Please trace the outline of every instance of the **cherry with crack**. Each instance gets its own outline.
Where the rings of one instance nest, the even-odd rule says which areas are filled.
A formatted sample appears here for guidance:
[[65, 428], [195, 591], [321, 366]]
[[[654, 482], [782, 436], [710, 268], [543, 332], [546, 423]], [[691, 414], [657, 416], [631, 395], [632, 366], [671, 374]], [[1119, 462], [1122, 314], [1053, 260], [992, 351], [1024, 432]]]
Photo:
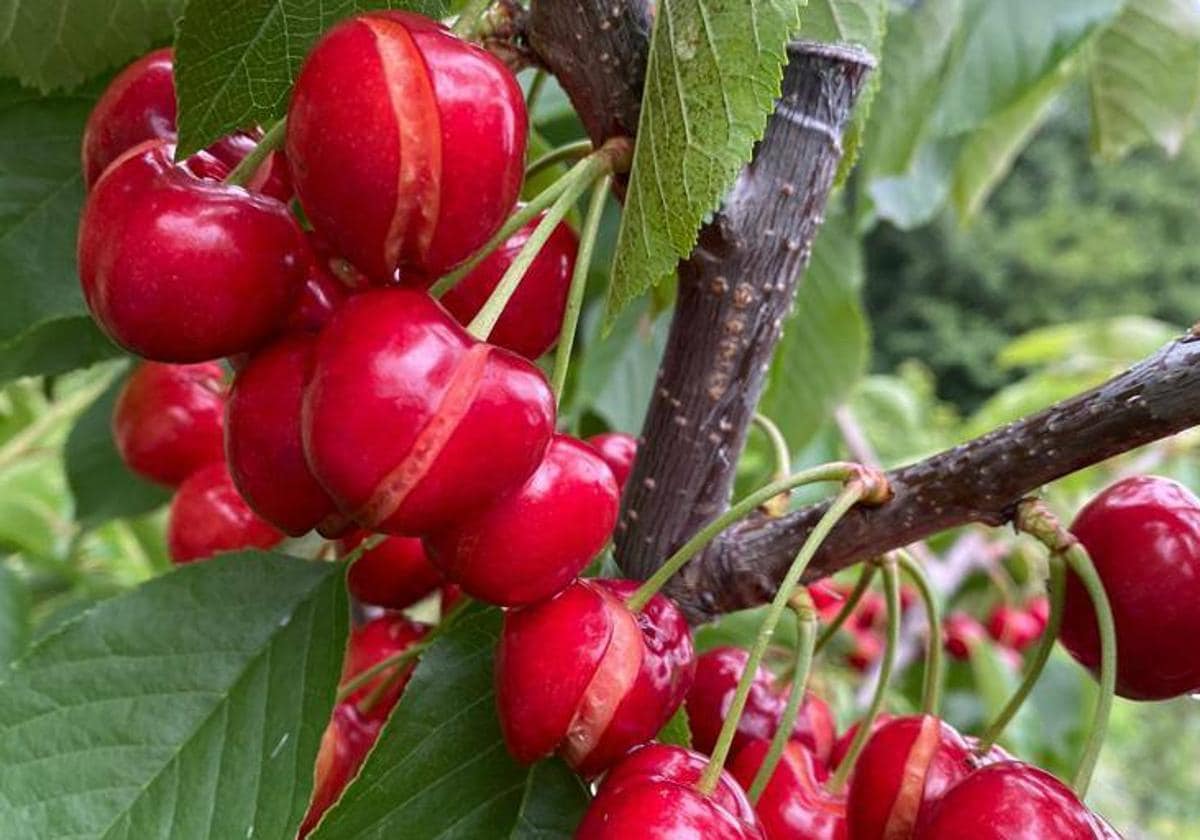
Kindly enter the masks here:
[[[754, 807], [768, 840], [792, 840], [797, 837], [809, 840], [845, 840], [847, 836], [847, 812], [846, 795], [826, 790], [824, 767], [803, 744], [791, 739], [785, 747], [781, 758]], [[729, 771], [747, 790], [751, 786], [769, 750], [770, 741], [754, 739], [734, 755]]]

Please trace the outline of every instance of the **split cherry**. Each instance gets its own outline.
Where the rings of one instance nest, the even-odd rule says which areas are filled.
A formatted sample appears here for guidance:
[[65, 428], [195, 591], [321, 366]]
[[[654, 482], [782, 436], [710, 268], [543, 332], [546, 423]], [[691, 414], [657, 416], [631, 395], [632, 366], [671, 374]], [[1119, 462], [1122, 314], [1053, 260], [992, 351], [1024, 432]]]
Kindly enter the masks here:
[[315, 828], [324, 814], [340, 797], [344, 789], [357, 774], [382, 728], [383, 720], [363, 717], [352, 703], [343, 702], [335, 706], [331, 719], [322, 737], [315, 767], [313, 796], [298, 833], [298, 838], [304, 838]]
[[173, 563], [181, 564], [207, 558], [217, 553], [252, 548], [271, 548], [284, 536], [268, 523], [258, 517], [238, 493], [223, 461], [217, 461], [196, 471], [181, 484], [170, 506], [167, 530], [168, 550]]
[[623, 491], [632, 469], [637, 450], [637, 439], [631, 435], [621, 432], [610, 432], [588, 437], [585, 441], [594, 447], [613, 472], [619, 489]]
[[[364, 552], [350, 567], [346, 584], [350, 592], [359, 602], [392, 609], [401, 609], [411, 606], [434, 592], [443, 582], [442, 574], [429, 562], [420, 538], [402, 537], [387, 537], [378, 545]], [[368, 535], [364, 532], [356, 532], [340, 541], [341, 550], [346, 553], [357, 547]]]
[[[768, 840], [792, 840], [799, 837], [808, 840], [844, 840], [847, 836], [847, 808], [845, 795], [832, 793], [823, 786], [824, 772], [822, 764], [801, 744], [792, 739], [785, 747], [780, 762], [771, 776], [754, 807]], [[736, 754], [729, 771], [745, 787], [749, 789], [771, 745], [767, 740], [752, 740]]]

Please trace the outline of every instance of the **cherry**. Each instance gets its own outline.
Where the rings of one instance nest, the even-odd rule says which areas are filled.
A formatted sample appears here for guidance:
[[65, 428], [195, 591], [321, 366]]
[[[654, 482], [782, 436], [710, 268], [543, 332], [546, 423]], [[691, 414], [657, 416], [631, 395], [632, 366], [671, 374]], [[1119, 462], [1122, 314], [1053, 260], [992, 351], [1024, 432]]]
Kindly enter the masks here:
[[885, 644], [879, 633], [873, 630], [866, 630], [850, 627], [851, 646], [846, 655], [846, 660], [852, 669], [860, 673], [864, 673], [883, 655]]
[[522, 485], [542, 461], [554, 427], [554, 398], [543, 374], [525, 359], [487, 344], [475, 342], [438, 304], [422, 292], [394, 288], [368, 291], [351, 297], [334, 315], [318, 340], [312, 373], [304, 396], [303, 433], [306, 456], [315, 476], [343, 511], [370, 530], [415, 537], [458, 522]]
[[712, 795], [701, 794], [695, 787], [707, 764], [706, 757], [680, 747], [651, 743], [630, 753], [608, 773], [577, 830], [576, 840], [623, 840], [634, 837], [657, 838], [704, 838], [708, 840], [757, 840], [765, 838], [754, 811], [737, 782], [726, 772], [721, 773]]
[[591, 447], [567, 435], [554, 435], [542, 463], [522, 487], [474, 515], [464, 515], [450, 527], [425, 538], [432, 562], [468, 595], [500, 606], [521, 606], [552, 596], [575, 578], [608, 541], [617, 518], [619, 492], [610, 470]]
[[1017, 651], [1023, 651], [1037, 641], [1045, 627], [1045, 623], [1041, 621], [1033, 614], [1027, 610], [1000, 603], [993, 610], [988, 619], [987, 630], [993, 641]]
[[[343, 665], [342, 680], [344, 684], [366, 670], [388, 658], [403, 652], [421, 640], [429, 629], [424, 625], [411, 621], [402, 615], [393, 613], [380, 616], [354, 629], [351, 633]], [[414, 659], [401, 665], [389, 667], [355, 690], [346, 698], [346, 702], [356, 705], [360, 713], [369, 720], [385, 720], [400, 697], [416, 664]], [[363, 708], [369, 702], [371, 707]]]
[[944, 647], [952, 658], [963, 661], [968, 660], [974, 647], [987, 637], [984, 628], [975, 618], [964, 612], [952, 612], [944, 620], [943, 625]]
[[[1164, 478], [1142, 476], [1121, 480], [1103, 491], [1080, 512], [1070, 528], [1089, 552], [1110, 601], [1114, 619], [1118, 653], [1116, 690], [1122, 697], [1139, 700], [1158, 700], [1200, 691], [1200, 649], [1189, 641], [1200, 636], [1200, 499], [1179, 484]], [[1094, 671], [1099, 667], [1100, 653], [1095, 614], [1080, 580], [1072, 573], [1068, 578], [1060, 640], [1075, 659]]]
[[137, 366], [122, 388], [113, 411], [112, 428], [115, 445], [124, 463], [134, 472], [152, 481], [169, 486], [177, 486], [199, 468], [223, 458], [224, 375], [219, 364], [171, 365], [147, 362]]
[[[839, 767], [847, 754], [852, 743], [861, 725], [861, 721], [855, 721], [835, 742], [831, 754], [829, 762], [830, 769], [835, 769]], [[872, 721], [870, 732], [873, 734], [890, 721], [896, 718], [885, 712], [880, 712]]]
[[437, 23], [412, 13], [376, 12], [355, 16], [334, 27], [317, 42], [299, 72], [289, 110], [286, 147], [296, 191], [311, 223], [336, 249], [376, 282], [390, 282], [398, 266], [432, 279], [466, 259], [493, 235], [516, 205], [523, 174], [527, 119], [522, 93], [510, 71], [491, 54], [455, 37]]
[[446, 582], [440, 587], [439, 606], [440, 616], [445, 617], [465, 596], [460, 587], [455, 584]]
[[181, 484], [170, 506], [167, 530], [169, 555], [174, 563], [181, 564], [207, 558], [217, 553], [252, 548], [271, 548], [284, 537], [275, 528], [258, 517], [238, 493], [223, 461], [217, 461], [199, 469]]
[[657, 594], [638, 615], [630, 611], [624, 601], [637, 587], [633, 582], [580, 579], [549, 600], [508, 612], [496, 656], [497, 703], [502, 730], [510, 752], [517, 760], [528, 764], [557, 750], [576, 771], [589, 778], [607, 769], [629, 750], [654, 738], [679, 706], [690, 685], [695, 667], [690, 630], [680, 611], [666, 597]]
[[844, 587], [833, 581], [822, 580], [808, 586], [807, 590], [821, 619], [825, 621], [830, 621], [839, 613], [846, 598], [847, 593]]
[[270, 336], [277, 328], [302, 285], [307, 265], [303, 235], [285, 206], [276, 200], [200, 176], [199, 172], [221, 173], [225, 168], [203, 152], [180, 164], [172, 162], [173, 147], [164, 141], [152, 141], [132, 149], [115, 162], [95, 186], [84, 208], [79, 234], [78, 259], [84, 294], [91, 312], [107, 334], [126, 349], [159, 362], [199, 362], [252, 350]]
[[361, 715], [353, 703], [343, 702], [335, 706], [331, 719], [323, 735], [317, 756], [314, 777], [314, 789], [311, 801], [298, 833], [298, 838], [304, 838], [315, 828], [324, 814], [340, 797], [341, 793], [358, 772], [382, 728], [383, 720], [368, 718]]
[[[264, 194], [285, 203], [290, 202], [293, 197], [290, 172], [283, 152], [276, 150], [271, 152], [244, 185], [247, 190]], [[265, 134], [261, 129], [256, 128], [250, 131], [239, 131], [221, 138], [205, 150], [220, 161], [231, 171], [259, 144]]]
[[[347, 583], [350, 592], [359, 602], [394, 609], [401, 609], [411, 606], [437, 590], [443, 579], [440, 573], [427, 558], [420, 538], [388, 537], [375, 547], [364, 552], [350, 567]], [[364, 532], [355, 532], [340, 541], [342, 552], [349, 552], [359, 545], [368, 535]]]
[[331, 318], [333, 313], [345, 302], [349, 295], [345, 285], [332, 273], [327, 264], [319, 258], [314, 249], [303, 286], [294, 304], [285, 319], [283, 326], [284, 332], [319, 332]]
[[[823, 786], [824, 768], [804, 746], [793, 740], [786, 745], [780, 761], [767, 783], [754, 807], [768, 840], [792, 840], [797, 837], [809, 840], [844, 840], [847, 836], [847, 808], [845, 795], [828, 792]], [[731, 774], [746, 788], [750, 787], [770, 747], [768, 740], [752, 740], [736, 754], [730, 767]]]
[[1044, 631], [1049, 621], [1050, 605], [1048, 596], [1038, 596], [1029, 600], [1026, 606], [1027, 611], [1039, 623], [1039, 634]]
[[1021, 762], [1005, 761], [978, 769], [956, 785], [931, 808], [926, 822], [914, 836], [920, 840], [1014, 840], [1021, 838], [1044, 840], [1092, 840], [1106, 835], [1098, 833], [1100, 823], [1077, 798], [1073, 792], [1049, 773]]
[[631, 435], [621, 432], [607, 432], [587, 438], [586, 442], [596, 449], [600, 456], [611, 469], [616, 480], [619, 490], [623, 491], [632, 469], [637, 450], [637, 440]]
[[877, 592], [868, 591], [863, 596], [850, 618], [851, 627], [864, 631], [881, 630], [886, 620], [887, 606], [883, 595]]

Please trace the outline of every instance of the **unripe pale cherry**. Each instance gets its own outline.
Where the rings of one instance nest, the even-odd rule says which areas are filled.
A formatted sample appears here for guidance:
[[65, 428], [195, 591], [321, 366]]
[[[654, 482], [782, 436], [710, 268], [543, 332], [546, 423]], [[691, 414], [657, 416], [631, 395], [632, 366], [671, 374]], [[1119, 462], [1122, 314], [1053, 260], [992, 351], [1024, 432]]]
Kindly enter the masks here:
[[152, 360], [178, 363], [204, 361], [254, 350], [276, 331], [299, 292], [308, 264], [303, 234], [282, 202], [194, 174], [202, 171], [216, 176], [226, 168], [203, 152], [178, 165], [172, 161], [173, 147], [164, 141], [152, 141], [132, 149], [114, 163], [95, 186], [84, 208], [79, 234], [78, 259], [84, 295], [92, 314], [106, 333], [124, 348]]
[[616, 521], [620, 495], [610, 470], [591, 447], [567, 435], [554, 435], [542, 461], [526, 483], [475, 514], [461, 516], [450, 527], [425, 537], [432, 562], [468, 595], [501, 606], [522, 606], [550, 597], [568, 585], [606, 544]]
[[343, 702], [335, 706], [331, 719], [322, 737], [315, 766], [313, 795], [297, 836], [303, 839], [316, 827], [324, 813], [339, 799], [343, 790], [357, 774], [383, 726], [383, 719], [362, 717], [353, 703]]
[[[568, 293], [578, 248], [578, 239], [570, 227], [564, 222], [557, 225], [527, 270], [488, 337], [488, 341], [532, 360], [544, 354], [558, 340], [566, 307]], [[541, 214], [514, 234], [439, 299], [449, 312], [463, 324], [467, 324], [481, 309], [544, 215]]]
[[[352, 630], [348, 643], [342, 673], [342, 684], [386, 659], [404, 652], [423, 638], [428, 631], [427, 626], [410, 620], [398, 613], [389, 613], [374, 619]], [[416, 664], [414, 658], [402, 664], [387, 668], [355, 690], [346, 698], [346, 702], [355, 704], [363, 717], [373, 720], [385, 720], [400, 697]], [[363, 708], [367, 700], [371, 703], [370, 708]]]
[[219, 364], [172, 365], [145, 362], [136, 366], [120, 392], [112, 416], [113, 439], [123, 462], [134, 472], [152, 481], [169, 486], [177, 486], [198, 469], [223, 458], [224, 374]]
[[637, 440], [631, 435], [621, 432], [610, 432], [591, 436], [585, 441], [594, 447], [613, 472], [619, 489], [623, 491], [633, 466], [637, 451]]
[[[351, 566], [347, 578], [347, 585], [351, 594], [362, 603], [398, 610], [411, 606], [436, 591], [443, 582], [442, 574], [428, 560], [421, 539], [411, 537], [387, 537], [375, 547], [365, 551]], [[344, 537], [339, 544], [342, 552], [350, 552], [370, 535], [360, 531]]]
[[690, 631], [680, 611], [666, 597], [657, 594], [638, 615], [629, 610], [624, 600], [637, 586], [631, 582], [580, 579], [551, 599], [508, 612], [496, 656], [497, 707], [507, 748], [518, 761], [530, 763], [557, 751], [582, 775], [590, 777], [602, 773], [630, 749], [653, 739], [680, 705], [693, 677], [694, 659]]
[[355, 16], [332, 28], [311, 50], [297, 78], [289, 111], [286, 146], [296, 192], [312, 225], [344, 256], [376, 282], [390, 282], [397, 268], [432, 280], [473, 254], [500, 226], [516, 205], [523, 174], [527, 119], [522, 93], [511, 72], [491, 54], [454, 36], [438, 23], [411, 13], [381, 11]]
[[[792, 739], [785, 747], [781, 758], [754, 807], [768, 840], [844, 840], [847, 836], [847, 807], [845, 795], [832, 793], [825, 789], [823, 765], [802, 745]], [[758, 739], [748, 742], [734, 757], [729, 768], [731, 774], [747, 789], [751, 786], [770, 747], [770, 741]]]
[[316, 477], [342, 510], [371, 531], [414, 536], [444, 528], [493, 503], [504, 494], [521, 486], [540, 464], [554, 428], [554, 398], [543, 374], [529, 362], [502, 349], [474, 341], [438, 304], [422, 292], [395, 288], [368, 291], [350, 298], [321, 333], [303, 408], [303, 437], [307, 459]]
[[217, 553], [253, 548], [270, 548], [282, 540], [284, 535], [254, 513], [237, 491], [223, 461], [217, 461], [198, 470], [181, 484], [170, 506], [167, 533], [169, 555], [174, 563], [180, 564], [208, 558]]

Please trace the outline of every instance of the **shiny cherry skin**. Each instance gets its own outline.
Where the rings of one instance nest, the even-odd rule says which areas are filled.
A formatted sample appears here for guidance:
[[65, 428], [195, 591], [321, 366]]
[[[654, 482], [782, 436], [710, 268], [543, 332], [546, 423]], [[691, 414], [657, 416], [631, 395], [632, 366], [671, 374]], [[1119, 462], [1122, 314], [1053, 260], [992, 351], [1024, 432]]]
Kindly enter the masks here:
[[347, 288], [318, 257], [314, 251], [308, 267], [303, 286], [296, 300], [284, 321], [281, 329], [286, 332], [318, 333], [328, 322], [334, 313], [348, 298], [350, 293]]
[[311, 50], [297, 78], [289, 111], [286, 146], [296, 192], [311, 224], [346, 258], [376, 282], [391, 282], [397, 268], [432, 279], [469, 257], [495, 233], [516, 204], [523, 175], [527, 119], [522, 93], [511, 72], [489, 53], [452, 35], [438, 23], [411, 13], [381, 11], [355, 16], [332, 28]]
[[554, 435], [540, 465], [522, 486], [476, 514], [463, 516], [448, 528], [425, 537], [432, 562], [468, 595], [501, 606], [523, 606], [549, 597], [566, 587], [607, 543], [617, 518], [620, 495], [611, 471], [591, 447], [567, 435]]
[[992, 639], [999, 644], [1017, 651], [1024, 651], [1037, 641], [1045, 626], [1034, 614], [1025, 609], [1005, 604], [998, 604], [988, 617], [987, 630]]
[[694, 659], [690, 630], [676, 606], [659, 594], [636, 616], [624, 603], [635, 583], [579, 579], [553, 598], [506, 613], [496, 659], [497, 704], [501, 726], [509, 751], [519, 762], [528, 763], [558, 751], [579, 774], [589, 777], [602, 773], [630, 749], [653, 739], [680, 705], [693, 677]]
[[84, 208], [78, 239], [78, 260], [85, 299], [98, 324], [116, 343], [145, 358], [172, 363], [200, 362], [253, 350], [274, 333], [299, 292], [307, 266], [304, 237], [285, 204], [193, 173], [224, 171], [224, 167], [203, 152], [178, 165], [172, 161], [173, 146], [160, 140], [132, 148], [114, 163], [95, 186]]
[[1097, 820], [1071, 790], [1049, 773], [1021, 762], [1009, 761], [989, 765], [975, 771], [945, 794], [931, 809], [928, 819], [915, 835], [918, 840], [1061, 840], [1095, 840], [1106, 835], [1098, 833]]
[[[861, 725], [861, 721], [856, 721], [835, 741], [829, 761], [829, 768], [834, 771], [839, 767], [847, 754], [852, 743]], [[890, 721], [896, 718], [892, 715], [882, 712], [873, 719], [870, 732], [873, 734]]]
[[695, 837], [707, 840], [762, 840], [765, 836], [745, 793], [728, 772], [721, 772], [715, 791], [709, 796], [702, 795], [694, 788], [707, 764], [707, 757], [680, 747], [650, 743], [630, 753], [607, 774], [577, 831], [576, 840], [621, 840], [636, 837], [688, 840]]
[[321, 332], [303, 406], [303, 435], [308, 464], [339, 507], [366, 529], [414, 537], [452, 525], [521, 486], [541, 463], [554, 428], [554, 397], [543, 374], [525, 359], [474, 339], [424, 292], [393, 288], [368, 291], [350, 297]]
[[[488, 337], [488, 341], [532, 360], [545, 354], [557, 341], [561, 328], [578, 247], [578, 239], [572, 229], [564, 222], [556, 226], [530, 266]], [[463, 324], [467, 324], [481, 309], [544, 215], [543, 213], [514, 234], [439, 299], [449, 312]]]
[[[422, 639], [428, 631], [427, 626], [410, 620], [398, 613], [387, 613], [358, 627], [351, 632], [343, 665], [342, 680], [343, 685], [359, 674], [384, 660], [407, 650]], [[355, 705], [366, 719], [385, 720], [400, 697], [416, 664], [415, 658], [401, 665], [387, 668], [350, 694], [345, 701]], [[371, 698], [377, 689], [383, 690], [378, 698]], [[363, 707], [369, 698], [373, 704], [369, 709]]]
[[[793, 840], [798, 837], [807, 840], [847, 840], [847, 808], [845, 795], [831, 793], [823, 787], [824, 773], [821, 765], [804, 746], [792, 740], [785, 747], [780, 761], [754, 807], [768, 840]], [[770, 747], [770, 741], [758, 739], [749, 742], [734, 757], [729, 770], [744, 788], [749, 789]]]
[[853, 840], [903, 840], [911, 837], [936, 801], [948, 790], [976, 769], [969, 744], [957, 731], [937, 718], [929, 715], [894, 718], [875, 731], [857, 761], [848, 791], [849, 837]]
[[241, 494], [259, 515], [293, 537], [317, 528], [326, 533], [338, 533], [345, 525], [331, 498], [313, 476], [306, 460], [301, 435], [301, 410], [303, 393], [311, 368], [316, 338], [299, 332], [277, 341], [251, 357], [237, 373], [226, 409], [226, 453], [231, 475]]
[[315, 766], [313, 796], [298, 833], [298, 838], [304, 838], [315, 828], [324, 814], [339, 798], [344, 789], [357, 774], [383, 726], [383, 720], [363, 717], [351, 702], [343, 702], [335, 706], [331, 719], [322, 737]]
[[270, 548], [282, 540], [283, 535], [254, 512], [239, 494], [223, 461], [217, 461], [199, 469], [181, 484], [170, 506], [167, 533], [169, 555], [174, 563], [181, 564], [208, 558], [218, 553], [253, 548]]
[[[1200, 648], [1190, 642], [1200, 634], [1200, 499], [1178, 483], [1164, 478], [1140, 476], [1121, 480], [1098, 495], [1079, 513], [1071, 527], [1090, 555], [1110, 601], [1115, 623], [1118, 658], [1116, 688], [1118, 695], [1135, 700], [1160, 700], [1200, 691]], [[1080, 580], [1071, 573], [1068, 582], [1060, 640], [1075, 659], [1094, 671], [1098, 669], [1100, 654], [1094, 611]]]
[[[420, 538], [402, 537], [387, 537], [377, 546], [364, 552], [351, 566], [347, 578], [347, 585], [351, 594], [362, 603], [398, 610], [411, 606], [434, 592], [443, 582], [442, 574], [429, 562]], [[360, 530], [345, 537], [340, 541], [341, 552], [349, 552], [358, 546], [368, 535]]]
[[219, 364], [170, 365], [144, 361], [136, 367], [122, 388], [113, 411], [112, 428], [115, 445], [123, 461], [129, 469], [147, 479], [168, 486], [177, 486], [198, 469], [223, 458], [224, 374]]
[[944, 649], [953, 659], [963, 661], [968, 660], [974, 647], [985, 640], [986, 632], [983, 626], [972, 616], [963, 612], [952, 612], [944, 619], [943, 626]]
[[807, 590], [820, 618], [825, 621], [829, 621], [837, 615], [846, 599], [846, 590], [837, 583], [826, 579], [807, 586]]
[[609, 432], [588, 437], [585, 441], [594, 448], [612, 471], [619, 488], [622, 492], [632, 470], [637, 451], [637, 439], [631, 435], [621, 432]]

